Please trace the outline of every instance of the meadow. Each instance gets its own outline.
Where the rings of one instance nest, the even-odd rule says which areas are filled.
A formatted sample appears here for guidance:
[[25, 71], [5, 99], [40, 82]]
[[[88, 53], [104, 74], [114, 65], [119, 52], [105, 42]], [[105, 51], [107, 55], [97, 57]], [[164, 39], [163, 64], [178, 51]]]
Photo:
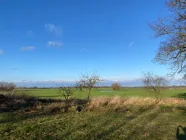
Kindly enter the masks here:
[[[69, 111], [67, 112], [63, 111], [66, 104], [61, 100], [62, 96], [57, 93], [57, 89], [17, 89], [18, 95], [12, 97], [7, 94], [7, 103], [2, 104], [1, 107], [6, 105], [11, 108], [20, 107], [20, 108], [5, 112], [0, 112], [0, 137], [2, 140], [13, 139], [18, 139], [22, 140], [25, 139], [29, 140], [38, 139], [81, 139], [85, 140], [94, 139], [103, 139], [140, 140], [176, 140], [174, 139], [182, 140], [186, 139], [186, 112], [185, 87], [181, 87], [177, 88], [167, 88], [161, 91], [161, 98], [157, 104], [156, 99], [145, 88], [123, 88], [119, 91], [112, 91], [111, 88], [101, 88], [93, 90], [91, 101], [87, 103], [83, 102], [87, 95], [87, 91], [76, 91], [72, 98], [82, 98], [79, 100], [75, 99], [70, 102]], [[77, 106], [81, 106], [82, 109], [79, 113], [76, 109]], [[53, 99], [49, 102], [45, 102], [49, 99]]]
[[[154, 97], [154, 94], [150, 93], [146, 88], [140, 87], [124, 87], [126, 88], [122, 88], [118, 91], [111, 90], [113, 89], [111, 88], [97, 88], [92, 90], [91, 97], [107, 96], [108, 97], [118, 96], [125, 97]], [[60, 98], [64, 97], [59, 93], [58, 94], [58, 89], [52, 88], [44, 89], [35, 88], [37, 89], [17, 89], [17, 92], [23, 93], [31, 96], [35, 96], [41, 98]], [[185, 98], [186, 94], [186, 87], [168, 87], [163, 89], [162, 88], [160, 95], [161, 98], [174, 97], [176, 97]], [[85, 90], [81, 91], [77, 90], [72, 96], [74, 98], [86, 98], [87, 96], [87, 90], [83, 89]]]

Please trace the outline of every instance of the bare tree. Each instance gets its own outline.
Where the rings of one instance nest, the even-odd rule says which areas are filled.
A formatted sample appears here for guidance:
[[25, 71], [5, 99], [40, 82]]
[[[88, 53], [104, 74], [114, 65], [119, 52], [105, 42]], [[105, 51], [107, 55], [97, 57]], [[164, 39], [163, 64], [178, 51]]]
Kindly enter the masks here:
[[76, 88], [72, 86], [60, 86], [58, 90], [58, 93], [62, 95], [64, 98], [66, 102], [68, 102], [70, 97], [73, 95], [76, 90]]
[[113, 83], [111, 86], [113, 90], [118, 91], [119, 91], [121, 87], [120, 84], [116, 83]]
[[185, 73], [186, 71], [186, 1], [184, 0], [169, 0], [166, 4], [167, 6], [173, 14], [172, 16], [161, 19], [159, 19], [154, 23], [149, 26], [154, 30], [155, 34], [155, 37], [161, 38], [163, 40], [160, 42], [160, 46], [158, 51], [155, 57], [155, 62], [159, 62], [161, 64], [166, 64], [170, 65], [173, 71], [173, 75], [176, 73]]
[[153, 73], [147, 72], [148, 73], [144, 73], [142, 79], [142, 83], [144, 84], [145, 88], [149, 90], [151, 94], [152, 93], [156, 95], [156, 97], [157, 99], [159, 95], [162, 88], [166, 86], [167, 86], [168, 82], [164, 77], [155, 75]]
[[70, 98], [74, 93], [77, 89], [75, 88], [77, 87], [70, 86], [66, 86], [62, 85], [64, 86], [60, 86], [58, 90], [58, 93], [62, 95], [64, 97], [65, 101], [65, 106], [64, 111], [67, 112], [68, 112], [70, 105], [69, 98], [70, 100]]
[[80, 84], [83, 88], [87, 88], [88, 90], [88, 94], [87, 99], [90, 100], [90, 97], [92, 89], [97, 85], [95, 84], [97, 84], [102, 81], [99, 75], [96, 73], [88, 74], [90, 73], [84, 73], [86, 74], [82, 74], [78, 83], [79, 86]]
[[0, 82], [0, 92], [12, 92], [13, 95], [14, 92], [15, 87], [16, 89], [16, 85], [13, 83], [4, 82]]
[[82, 92], [83, 91], [83, 87], [82, 83], [78, 82], [77, 82], [75, 87], [77, 88], [75, 89], [80, 89], [78, 90]]

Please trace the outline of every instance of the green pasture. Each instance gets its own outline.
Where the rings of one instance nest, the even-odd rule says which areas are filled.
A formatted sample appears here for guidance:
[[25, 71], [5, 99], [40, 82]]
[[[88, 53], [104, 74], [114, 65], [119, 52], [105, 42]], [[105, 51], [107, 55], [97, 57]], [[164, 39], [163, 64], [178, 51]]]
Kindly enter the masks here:
[[[126, 87], [128, 88], [123, 88], [119, 91], [114, 91], [110, 88], [101, 88], [93, 89], [91, 95], [91, 97], [106, 96], [110, 97], [114, 96], [129, 97], [133, 96], [146, 97], [152, 97], [155, 95], [151, 93], [146, 89], [142, 87]], [[40, 98], [62, 98], [62, 96], [58, 91], [58, 89], [41, 89], [37, 88], [39, 89], [17, 89], [17, 92], [33, 96], [36, 96]], [[172, 97], [176, 97], [185, 98], [186, 96], [186, 86], [185, 88], [183, 87], [172, 88], [167, 87], [166, 89], [162, 89], [160, 95], [161, 98]], [[71, 97], [78, 98], [86, 98], [88, 93], [89, 92], [85, 89], [82, 91], [78, 90], [74, 92], [73, 96]]]
[[13, 112], [7, 113], [0, 113], [0, 136], [1, 140], [35, 140], [57, 140], [63, 140], [61, 139], [70, 140], [123, 140], [177, 140], [185, 140], [186, 136], [184, 130], [186, 130], [186, 118], [185, 114], [186, 112], [184, 108], [175, 108], [163, 106], [141, 108], [137, 106], [127, 111], [114, 111], [114, 109], [108, 111], [100, 110], [88, 111], [84, 111], [80, 113], [74, 112], [63, 113], [61, 112], [57, 114], [43, 114], [39, 113], [35, 114], [21, 114]]
[[[124, 106], [116, 104], [116, 105], [103, 104], [96, 107], [90, 104], [86, 104], [81, 112], [76, 111], [74, 106], [70, 107], [69, 112], [65, 112], [58, 106], [62, 103], [57, 103], [39, 104], [31, 108], [26, 109], [22, 108], [20, 110], [0, 113], [0, 139], [3, 140], [13, 139], [24, 140], [31, 140], [36, 139], [40, 140], [45, 139], [52, 140], [61, 139], [74, 140], [78, 139], [87, 140], [95, 139], [106, 140], [104, 139], [112, 140], [116, 139], [121, 140], [186, 140], [186, 104], [180, 104], [171, 105], [165, 102], [165, 104], [155, 104], [135, 105], [126, 105]], [[92, 97], [101, 96], [108, 96], [135, 97], [139, 96], [144, 97], [152, 97], [155, 96], [151, 94], [144, 88], [123, 88], [119, 91], [114, 91], [110, 88], [100, 88], [92, 90]], [[57, 89], [16, 89], [17, 93], [30, 95], [39, 97], [40, 98], [62, 98]], [[167, 97], [177, 97], [186, 98], [185, 88], [167, 88], [163, 90], [160, 95], [162, 98]], [[87, 98], [87, 90], [81, 91], [76, 91], [72, 97]], [[16, 105], [21, 105], [19, 100], [13, 103]], [[13, 107], [10, 102], [8, 102], [9, 107]], [[56, 109], [56, 112], [52, 111]], [[185, 102], [184, 100], [179, 101]]]

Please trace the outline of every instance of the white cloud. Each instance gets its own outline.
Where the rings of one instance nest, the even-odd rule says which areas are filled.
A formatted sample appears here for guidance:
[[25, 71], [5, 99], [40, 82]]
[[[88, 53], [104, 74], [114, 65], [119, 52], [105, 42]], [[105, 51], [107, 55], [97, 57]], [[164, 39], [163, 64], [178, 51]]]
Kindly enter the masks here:
[[0, 50], [0, 55], [4, 53], [3, 50]]
[[22, 47], [21, 50], [24, 51], [31, 51], [37, 48], [34, 46], [24, 46], [26, 47]]
[[47, 44], [48, 46], [53, 47], [62, 47], [62, 42], [60, 41], [49, 41]]
[[61, 27], [57, 26], [53, 24], [45, 24], [45, 30], [49, 32], [54, 33], [56, 35], [61, 35], [62, 31]]
[[129, 47], [130, 49], [134, 44], [135, 42], [130, 42]]

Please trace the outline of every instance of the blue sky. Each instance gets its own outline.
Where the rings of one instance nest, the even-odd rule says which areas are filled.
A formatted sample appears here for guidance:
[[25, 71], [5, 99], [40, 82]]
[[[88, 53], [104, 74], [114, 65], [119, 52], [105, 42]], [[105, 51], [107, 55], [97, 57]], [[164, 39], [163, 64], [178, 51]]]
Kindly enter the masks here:
[[0, 0], [0, 19], [1, 17], [0, 28], [0, 80], [5, 81], [20, 81], [24, 80], [37, 81], [57, 80], [70, 81], [77, 80], [81, 73], [87, 72], [92, 72], [96, 71], [103, 79], [114, 80], [134, 80], [140, 78], [142, 72], [152, 71], [158, 74], [163, 75], [168, 73], [167, 67], [151, 63], [159, 44], [159, 40], [153, 38], [153, 31], [149, 28], [148, 24], [156, 21], [158, 17], [163, 17], [170, 14], [166, 8], [164, 0], [137, 0], [133, 1], [127, 0], [31, 0]]

